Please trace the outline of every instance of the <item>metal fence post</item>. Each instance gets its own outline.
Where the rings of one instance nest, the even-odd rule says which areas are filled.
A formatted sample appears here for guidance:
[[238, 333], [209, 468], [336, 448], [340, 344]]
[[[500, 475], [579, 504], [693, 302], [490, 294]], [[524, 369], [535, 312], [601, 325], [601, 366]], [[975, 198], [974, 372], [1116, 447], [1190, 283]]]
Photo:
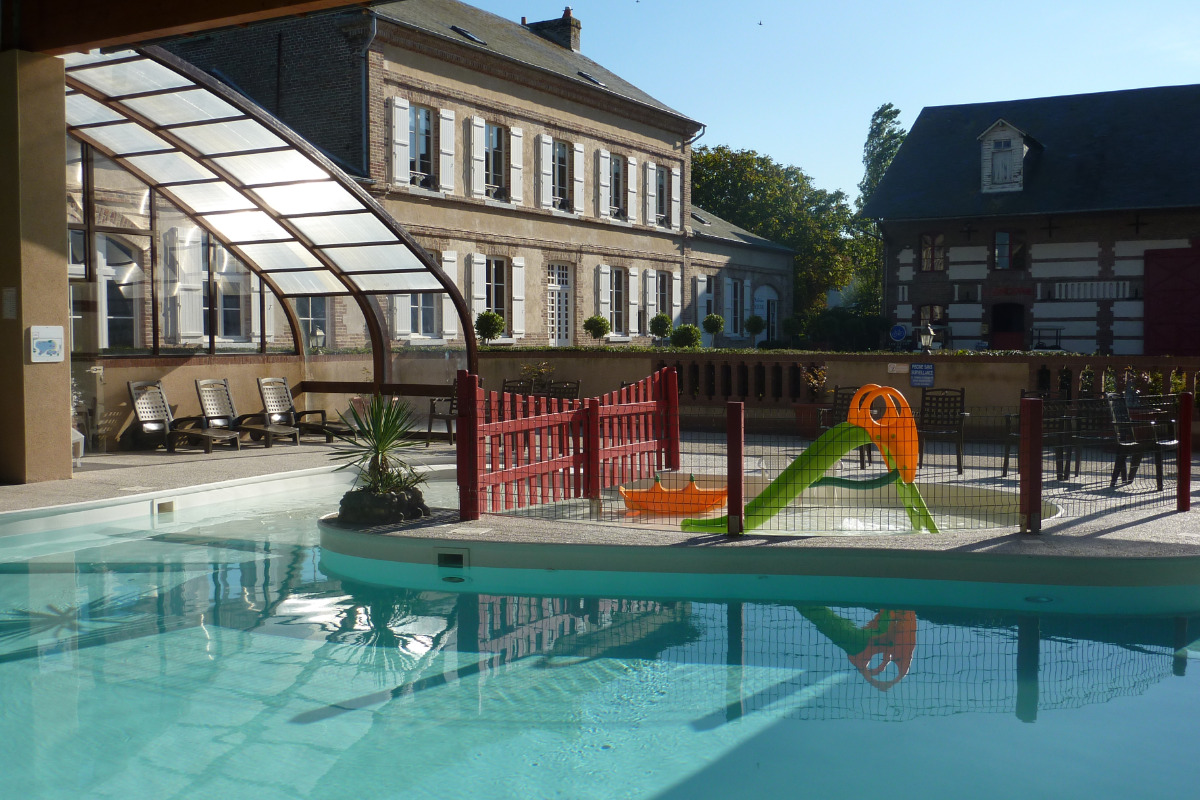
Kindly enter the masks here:
[[732, 535], [744, 533], [744, 480], [745, 466], [744, 451], [745, 407], [743, 402], [729, 401], [727, 405], [727, 491], [728, 523], [727, 532]]
[[1194, 405], [1194, 395], [1188, 391], [1179, 395], [1176, 468], [1177, 472], [1177, 511], [1190, 511], [1190, 504], [1192, 441], [1192, 421]]
[[456, 424], [457, 481], [459, 486], [460, 520], [478, 520], [481, 514], [480, 495], [482, 452], [483, 444], [479, 435], [479, 414], [482, 395], [479, 377], [466, 370], [459, 370], [457, 374], [457, 399], [458, 417]]
[[1042, 486], [1042, 470], [1043, 400], [1035, 397], [1027, 397], [1020, 400], [1020, 441], [1018, 446], [1020, 473], [1019, 508], [1021, 533], [1037, 534], [1041, 532]]
[[584, 466], [585, 496], [597, 504], [601, 496], [601, 445], [600, 400], [596, 398], [587, 398], [584, 405], [585, 414], [584, 431]]

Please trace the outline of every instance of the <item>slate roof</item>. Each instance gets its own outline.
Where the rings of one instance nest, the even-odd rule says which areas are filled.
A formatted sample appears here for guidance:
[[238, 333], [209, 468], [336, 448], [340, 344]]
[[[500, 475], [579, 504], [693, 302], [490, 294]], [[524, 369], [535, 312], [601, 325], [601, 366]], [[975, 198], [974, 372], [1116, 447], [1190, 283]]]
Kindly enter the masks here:
[[756, 235], [693, 205], [691, 209], [692, 218], [686, 222], [691, 225], [694, 235], [700, 238], [705, 238], [763, 249], [774, 250], [793, 255], [794, 249]]
[[[924, 108], [863, 212], [868, 217], [895, 220], [1050, 214], [1200, 206], [1200, 84], [986, 103]], [[1001, 117], [1037, 141], [1025, 157], [1023, 190], [985, 194], [981, 192], [981, 148], [977, 137]]]
[[[585, 56], [547, 40], [517, 23], [455, 0], [405, 0], [371, 7], [372, 11], [381, 18], [452, 41], [459, 45], [493, 54], [563, 77], [592, 91], [618, 96], [675, 117], [698, 130], [701, 124], [672, 109]], [[479, 44], [453, 30], [452, 25], [466, 30], [487, 44]], [[606, 85], [600, 86], [579, 74], [584, 71]]]

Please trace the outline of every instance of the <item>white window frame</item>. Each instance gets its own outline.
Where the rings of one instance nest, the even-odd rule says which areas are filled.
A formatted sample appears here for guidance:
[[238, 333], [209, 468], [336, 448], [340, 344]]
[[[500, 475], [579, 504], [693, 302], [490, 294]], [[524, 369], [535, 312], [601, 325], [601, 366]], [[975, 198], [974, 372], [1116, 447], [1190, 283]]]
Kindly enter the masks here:
[[612, 336], [629, 336], [627, 327], [628, 303], [628, 271], [625, 267], [611, 266], [608, 285], [608, 316]]
[[550, 194], [552, 207], [558, 210], [570, 212], [574, 212], [573, 183], [571, 172], [573, 160], [571, 143], [563, 140], [553, 139], [551, 143], [551, 158], [550, 173], [551, 187]]

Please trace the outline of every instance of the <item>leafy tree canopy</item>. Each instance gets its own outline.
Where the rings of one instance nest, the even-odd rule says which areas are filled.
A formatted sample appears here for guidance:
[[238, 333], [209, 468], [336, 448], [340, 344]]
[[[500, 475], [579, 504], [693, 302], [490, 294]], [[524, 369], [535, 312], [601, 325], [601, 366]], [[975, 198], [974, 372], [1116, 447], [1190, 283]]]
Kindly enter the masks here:
[[860, 194], [856, 201], [856, 207], [859, 213], [853, 223], [850, 254], [854, 264], [854, 277], [846, 298], [853, 308], [865, 314], [880, 314], [883, 307], [882, 302], [883, 245], [875, 221], [861, 216], [861, 211], [874, 193], [880, 181], [907, 135], [898, 122], [900, 111], [890, 103], [884, 103], [872, 115], [863, 149], [864, 176], [858, 185]]

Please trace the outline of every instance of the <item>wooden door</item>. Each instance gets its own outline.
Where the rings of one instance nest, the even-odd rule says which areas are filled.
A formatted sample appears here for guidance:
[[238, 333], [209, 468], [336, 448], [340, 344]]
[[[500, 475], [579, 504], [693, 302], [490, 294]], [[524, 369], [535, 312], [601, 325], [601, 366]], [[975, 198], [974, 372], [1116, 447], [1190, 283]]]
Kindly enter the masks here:
[[1200, 248], [1189, 249], [1149, 250], [1145, 252], [1144, 289], [1144, 355], [1200, 356], [1200, 318], [1196, 305], [1200, 298]]

